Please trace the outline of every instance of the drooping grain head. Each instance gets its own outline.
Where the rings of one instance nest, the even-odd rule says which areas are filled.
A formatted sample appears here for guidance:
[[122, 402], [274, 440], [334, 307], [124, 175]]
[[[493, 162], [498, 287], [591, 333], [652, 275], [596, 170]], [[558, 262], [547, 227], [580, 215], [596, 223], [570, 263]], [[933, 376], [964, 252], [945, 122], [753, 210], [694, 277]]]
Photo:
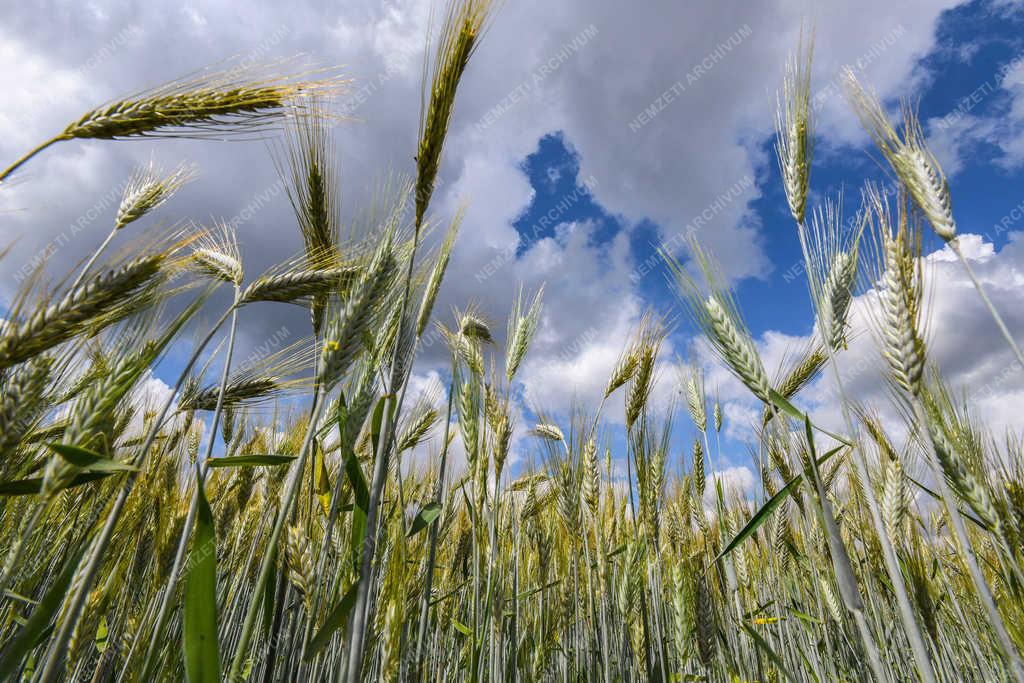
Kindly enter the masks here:
[[117, 268], [100, 273], [68, 291], [57, 301], [42, 300], [24, 320], [6, 325], [0, 339], [0, 369], [19, 363], [66, 341], [83, 330], [90, 322], [98, 319], [132, 298], [161, 275], [161, 268], [170, 252], [159, 252], [131, 260]]
[[947, 180], [937, 160], [928, 147], [923, 130], [914, 109], [908, 104], [902, 105], [903, 133], [901, 137], [889, 119], [876, 95], [862, 87], [851, 69], [847, 68], [843, 74], [844, 87], [848, 98], [861, 122], [895, 172], [901, 182], [916, 205], [927, 218], [935, 231], [943, 240], [950, 241], [956, 237], [956, 224], [952, 214], [950, 193]]
[[335, 268], [319, 269], [311, 269], [297, 262], [290, 262], [255, 279], [242, 292], [239, 300], [241, 304], [265, 301], [299, 304], [318, 297], [325, 297], [333, 293], [349, 295], [364, 273], [364, 267], [357, 265], [343, 265]]
[[289, 76], [259, 77], [254, 70], [245, 68], [204, 74], [174, 81], [151, 90], [138, 93], [86, 112], [79, 120], [67, 126], [60, 137], [67, 139], [75, 138], [116, 139], [140, 136], [175, 137], [200, 137], [253, 133], [281, 119], [289, 113], [289, 107], [303, 107], [307, 98], [336, 92], [345, 82], [335, 77], [312, 80]]
[[490, 327], [486, 321], [477, 314], [471, 311], [464, 312], [460, 319], [459, 334], [468, 339], [480, 344], [492, 344], [494, 340], [490, 331]]
[[561, 429], [555, 423], [537, 423], [532, 431], [535, 436], [551, 441], [565, 443], [565, 437]]
[[726, 367], [750, 389], [755, 396], [766, 403], [771, 403], [771, 387], [759, 353], [717, 266], [695, 240], [690, 239], [689, 247], [701, 275], [700, 281], [689, 271], [670, 255], [664, 253], [681, 299], [698, 330], [703, 333], [715, 354], [725, 363]]
[[923, 289], [921, 266], [920, 241], [905, 212], [901, 210], [894, 222], [886, 203], [877, 195], [871, 195], [873, 205], [872, 218], [880, 247], [881, 286], [878, 295], [881, 313], [875, 322], [883, 347], [883, 353], [896, 384], [914, 396], [920, 393], [926, 353], [921, 329], [922, 323], [920, 314]]
[[770, 385], [760, 357], [753, 342], [748, 333], [739, 326], [730, 314], [727, 307], [713, 294], [707, 298], [704, 304], [707, 316], [708, 328], [712, 335], [712, 344], [719, 352], [731, 371], [762, 401], [770, 402]]

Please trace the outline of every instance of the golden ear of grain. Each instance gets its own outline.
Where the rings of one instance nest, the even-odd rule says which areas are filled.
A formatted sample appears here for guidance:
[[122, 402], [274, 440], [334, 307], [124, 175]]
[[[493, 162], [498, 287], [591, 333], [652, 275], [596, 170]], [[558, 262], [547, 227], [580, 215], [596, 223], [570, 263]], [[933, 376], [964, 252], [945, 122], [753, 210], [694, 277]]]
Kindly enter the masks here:
[[416, 156], [417, 174], [415, 189], [415, 225], [417, 229], [421, 226], [434, 189], [442, 152], [455, 102], [456, 93], [463, 74], [481, 36], [490, 10], [490, 0], [451, 0], [431, 67], [432, 71], [428, 85], [426, 70], [424, 76], [425, 104], [420, 116], [420, 137]]

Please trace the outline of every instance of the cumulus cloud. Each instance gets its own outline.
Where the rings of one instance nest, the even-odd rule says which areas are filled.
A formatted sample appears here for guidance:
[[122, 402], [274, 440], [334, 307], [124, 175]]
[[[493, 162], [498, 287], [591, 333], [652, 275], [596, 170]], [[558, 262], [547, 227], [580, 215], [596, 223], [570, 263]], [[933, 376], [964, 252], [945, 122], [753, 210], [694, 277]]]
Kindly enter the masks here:
[[756, 488], [758, 480], [750, 468], [745, 466], [732, 466], [707, 476], [703, 499], [703, 504], [708, 511], [717, 509], [716, 503], [717, 497], [717, 487], [721, 486], [723, 497], [727, 501], [736, 498], [747, 498]]

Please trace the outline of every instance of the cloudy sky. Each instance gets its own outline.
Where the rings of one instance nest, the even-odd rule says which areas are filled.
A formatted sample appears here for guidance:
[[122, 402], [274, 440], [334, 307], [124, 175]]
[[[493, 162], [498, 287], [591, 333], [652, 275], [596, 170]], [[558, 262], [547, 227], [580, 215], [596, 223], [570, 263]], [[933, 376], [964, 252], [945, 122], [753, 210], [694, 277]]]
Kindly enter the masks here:
[[[797, 241], [775, 166], [772, 138], [775, 93], [803, 20], [817, 29], [813, 89], [818, 132], [811, 202], [845, 193], [852, 214], [864, 179], [887, 180], [838, 88], [839, 70], [847, 64], [893, 108], [901, 96], [917, 102], [932, 146], [951, 179], [954, 211], [979, 274], [1018, 337], [1024, 337], [1024, 317], [1018, 291], [1024, 274], [1024, 67], [1024, 9], [1019, 2], [933, 0], [836, 2], [790, 0], [697, 2], [588, 0], [508, 0], [497, 14], [463, 81], [432, 211], [442, 224], [465, 201], [469, 208], [437, 311], [474, 302], [500, 329], [519, 283], [531, 292], [546, 283], [544, 319], [517, 389], [524, 430], [536, 409], [560, 416], [599, 393], [624, 342], [646, 307], [677, 321], [666, 345], [666, 358], [704, 358], [668, 286], [656, 251], [691, 226], [722, 263], [771, 371], [807, 339], [813, 326]], [[97, 104], [225, 61], [335, 66], [353, 81], [335, 105], [348, 116], [335, 126], [345, 216], [356, 214], [388, 172], [411, 172], [417, 128], [422, 57], [430, 10], [427, 0], [359, 0], [292, 2], [44, 1], [7, 5], [0, 29], [0, 89], [0, 159], [12, 160]], [[28, 271], [44, 257], [56, 276], [88, 254], [108, 231], [124, 180], [137, 164], [194, 162], [202, 173], [151, 221], [226, 219], [237, 223], [247, 272], [253, 274], [301, 248], [301, 240], [265, 142], [156, 141], [74, 142], [46, 151], [0, 194], [0, 244], [14, 247], [0, 263], [0, 302], [8, 303]], [[926, 245], [936, 272], [931, 352], [945, 374], [998, 431], [1016, 427], [1024, 400], [1024, 379], [949, 253], [933, 241]], [[756, 405], [727, 373], [709, 366], [707, 387], [720, 393], [725, 409], [724, 460], [744, 468]], [[870, 333], [862, 332], [843, 361], [851, 392], [884, 410], [887, 401]], [[270, 307], [243, 315], [243, 354], [272, 338], [307, 335], [307, 314]], [[830, 383], [823, 379], [806, 390], [806, 403], [825, 421], [839, 420]], [[422, 387], [443, 378], [444, 357], [437, 347], [425, 350], [415, 379]], [[676, 391], [674, 373], [666, 362], [657, 396], [665, 408]], [[157, 373], [162, 382], [174, 380], [174, 355]], [[517, 441], [517, 456], [528, 457], [532, 447], [526, 438]]]

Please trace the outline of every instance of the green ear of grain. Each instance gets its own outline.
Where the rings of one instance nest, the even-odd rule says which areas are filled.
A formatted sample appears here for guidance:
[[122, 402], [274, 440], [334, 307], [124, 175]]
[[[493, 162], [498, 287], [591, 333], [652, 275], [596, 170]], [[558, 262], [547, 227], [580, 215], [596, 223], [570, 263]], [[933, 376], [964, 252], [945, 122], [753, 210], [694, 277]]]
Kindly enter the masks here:
[[328, 644], [335, 631], [341, 628], [343, 633], [348, 617], [355, 602], [357, 584], [353, 583], [342, 597], [329, 613], [322, 627], [311, 640], [304, 658], [305, 661], [309, 661]]
[[198, 505], [195, 532], [190, 560], [185, 577], [184, 606], [182, 630], [183, 652], [187, 678], [190, 683], [218, 683], [221, 678], [221, 672], [218, 642], [216, 577], [216, 540], [213, 514], [205, 494], [204, 485], [197, 473], [197, 485]]
[[296, 459], [296, 456], [280, 455], [271, 455], [255, 455], [233, 456], [216, 458], [212, 458], [207, 461], [209, 467], [214, 468], [245, 467], [268, 466], [276, 466], [289, 464]]

